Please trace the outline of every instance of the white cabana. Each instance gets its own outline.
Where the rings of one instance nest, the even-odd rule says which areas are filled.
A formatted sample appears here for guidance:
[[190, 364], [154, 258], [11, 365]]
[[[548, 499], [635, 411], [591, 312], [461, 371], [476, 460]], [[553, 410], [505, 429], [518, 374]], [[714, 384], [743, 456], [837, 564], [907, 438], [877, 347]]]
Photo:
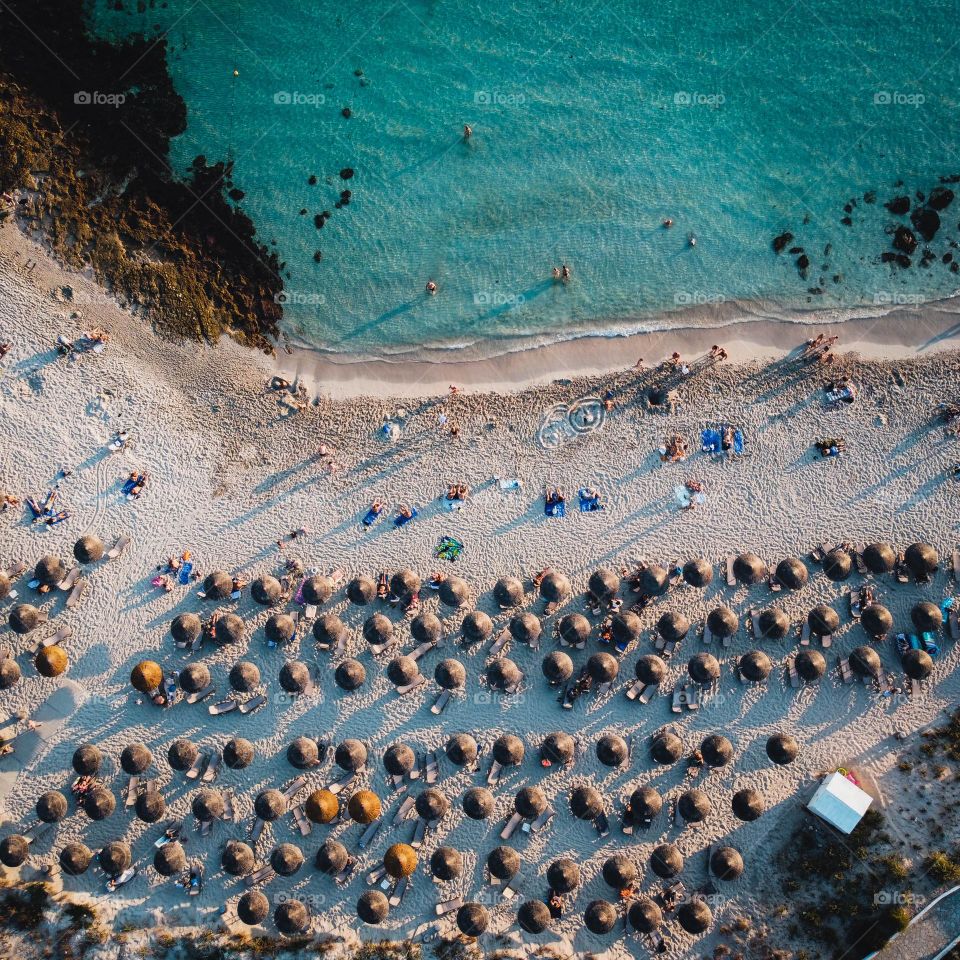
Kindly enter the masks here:
[[834, 772], [823, 781], [816, 791], [808, 805], [808, 809], [845, 834], [850, 834], [860, 821], [872, 803], [872, 797], [839, 772]]

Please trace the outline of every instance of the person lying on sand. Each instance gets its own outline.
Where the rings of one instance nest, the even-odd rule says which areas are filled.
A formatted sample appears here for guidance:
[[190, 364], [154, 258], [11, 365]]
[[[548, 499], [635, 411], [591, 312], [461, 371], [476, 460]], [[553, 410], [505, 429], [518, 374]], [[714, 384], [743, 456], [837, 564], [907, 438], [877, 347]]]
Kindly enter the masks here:
[[8, 342], [0, 343], [0, 359], [2, 359], [8, 354], [12, 347], [12, 344]]
[[5, 493], [0, 496], [0, 512], [4, 512], [12, 507], [19, 506], [21, 502], [20, 499]]
[[561, 488], [557, 487], [547, 487], [545, 490], [545, 502], [547, 506], [551, 506], [565, 502], [565, 496]]
[[446, 574], [441, 571], [434, 571], [431, 575], [427, 585], [432, 589], [437, 590], [440, 586], [447, 578]]

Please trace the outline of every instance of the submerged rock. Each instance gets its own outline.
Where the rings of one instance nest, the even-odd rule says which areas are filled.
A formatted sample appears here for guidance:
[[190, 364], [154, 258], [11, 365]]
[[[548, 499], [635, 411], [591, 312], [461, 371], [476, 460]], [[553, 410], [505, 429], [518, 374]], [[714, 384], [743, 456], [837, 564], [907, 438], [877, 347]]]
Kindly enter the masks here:
[[787, 231], [773, 239], [772, 244], [774, 250], [777, 254], [781, 253], [794, 238], [793, 234]]
[[901, 196], [892, 199], [885, 204], [886, 209], [892, 213], [898, 215], [903, 215], [909, 212], [910, 208], [910, 198], [905, 196]]
[[899, 226], [895, 232], [893, 242], [894, 247], [906, 254], [911, 254], [915, 251], [917, 244], [917, 239], [911, 230], [905, 226]]
[[922, 237], [927, 242], [932, 241], [940, 227], [940, 218], [936, 211], [928, 207], [923, 207], [914, 210], [910, 219], [915, 229]]
[[341, 179], [347, 180], [352, 178], [354, 176], [354, 172], [353, 168], [347, 168], [341, 169], [340, 174]]
[[953, 191], [948, 188], [938, 186], [932, 190], [928, 199], [927, 204], [931, 209], [938, 211], [943, 210], [951, 204], [955, 196]]

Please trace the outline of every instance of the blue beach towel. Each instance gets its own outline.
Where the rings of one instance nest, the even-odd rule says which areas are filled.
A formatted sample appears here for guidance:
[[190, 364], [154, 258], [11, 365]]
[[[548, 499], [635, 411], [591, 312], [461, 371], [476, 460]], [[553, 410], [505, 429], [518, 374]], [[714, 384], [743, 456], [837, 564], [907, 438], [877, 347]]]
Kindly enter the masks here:
[[580, 512], [590, 512], [602, 510], [603, 506], [597, 497], [589, 497], [585, 496], [582, 490], [578, 491], [579, 505]]
[[722, 443], [722, 437], [719, 431], [711, 428], [704, 429], [701, 436], [703, 451], [711, 453], [720, 452]]
[[190, 582], [190, 578], [193, 568], [193, 563], [188, 561], [181, 566], [178, 572], [178, 581], [181, 585], [185, 585]]
[[544, 512], [547, 517], [557, 517], [562, 518], [566, 516], [566, 505], [564, 501], [549, 504], [545, 503], [544, 508]]
[[398, 528], [402, 527], [418, 516], [418, 511], [416, 508], [412, 508], [410, 518], [399, 514], [394, 520], [394, 525]]
[[364, 516], [361, 522], [366, 527], [372, 526], [379, 518], [384, 509], [375, 510], [371, 507]]
[[744, 453], [744, 444], [745, 442], [743, 434], [741, 430], [737, 429], [734, 434], [734, 451], [738, 456]]

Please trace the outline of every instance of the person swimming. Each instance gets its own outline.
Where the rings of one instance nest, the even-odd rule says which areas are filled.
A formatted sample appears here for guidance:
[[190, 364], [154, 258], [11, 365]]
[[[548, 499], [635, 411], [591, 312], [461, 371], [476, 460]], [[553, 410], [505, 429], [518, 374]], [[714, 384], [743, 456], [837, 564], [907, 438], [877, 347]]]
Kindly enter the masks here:
[[563, 281], [568, 281], [571, 277], [571, 272], [569, 267], [565, 263], [561, 267], [561, 277]]
[[437, 285], [431, 278], [426, 285], [426, 292], [431, 295], [435, 295], [438, 289]]
[[473, 132], [472, 127], [468, 124], [464, 124], [463, 129], [463, 136], [464, 140], [468, 139], [472, 136]]

